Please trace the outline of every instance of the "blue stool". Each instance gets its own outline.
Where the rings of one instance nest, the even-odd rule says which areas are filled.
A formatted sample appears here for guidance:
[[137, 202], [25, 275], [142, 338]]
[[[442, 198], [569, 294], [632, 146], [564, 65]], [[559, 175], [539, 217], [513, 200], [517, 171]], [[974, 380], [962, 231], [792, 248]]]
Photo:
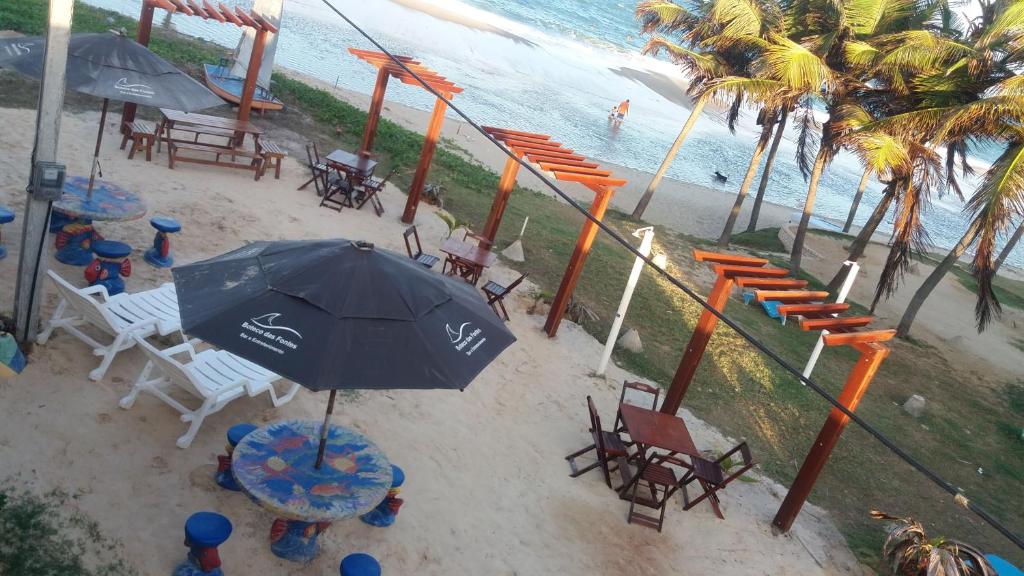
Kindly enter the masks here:
[[355, 553], [347, 556], [341, 561], [340, 568], [340, 572], [341, 576], [381, 576], [382, 573], [380, 565], [376, 559], [369, 555], [364, 553]]
[[374, 509], [359, 517], [363, 522], [378, 527], [387, 527], [393, 524], [397, 516], [399, 510], [404, 501], [397, 496], [400, 492], [400, 488], [404, 483], [404, 471], [396, 465], [392, 465], [393, 481], [385, 499], [378, 504]]
[[109, 295], [113, 296], [124, 291], [125, 285], [123, 278], [131, 275], [131, 264], [128, 258], [132, 251], [131, 246], [122, 242], [107, 240], [92, 241], [91, 248], [96, 257], [86, 268], [84, 275], [90, 286], [99, 285], [105, 286]]
[[[4, 206], [0, 206], [0, 230], [2, 230], [2, 225], [14, 221], [15, 217], [15, 213]], [[0, 259], [2, 259], [6, 256], [7, 252], [6, 248], [2, 245], [2, 232], [0, 232]]]
[[55, 234], [61, 231], [64, 226], [73, 222], [75, 219], [55, 209], [51, 213], [48, 229], [50, 233], [54, 233]]
[[233, 450], [242, 439], [251, 432], [259, 428], [255, 425], [250, 423], [241, 423], [233, 426], [228, 430], [227, 435], [228, 444], [226, 446], [226, 455], [217, 455], [218, 461], [218, 467], [216, 475], [216, 481], [218, 485], [225, 489], [233, 491], [241, 491], [233, 475], [231, 468]]
[[152, 247], [144, 253], [144, 257], [147, 262], [155, 267], [162, 268], [172, 267], [173, 263], [173, 258], [170, 253], [169, 234], [181, 231], [181, 224], [174, 219], [167, 217], [155, 217], [150, 220], [150, 223], [157, 231], [154, 238]]
[[186, 561], [176, 567], [172, 576], [223, 576], [217, 547], [225, 542], [229, 537], [232, 531], [232, 524], [225, 516], [211, 512], [199, 512], [190, 516], [185, 523], [185, 545], [189, 547], [189, 552]]

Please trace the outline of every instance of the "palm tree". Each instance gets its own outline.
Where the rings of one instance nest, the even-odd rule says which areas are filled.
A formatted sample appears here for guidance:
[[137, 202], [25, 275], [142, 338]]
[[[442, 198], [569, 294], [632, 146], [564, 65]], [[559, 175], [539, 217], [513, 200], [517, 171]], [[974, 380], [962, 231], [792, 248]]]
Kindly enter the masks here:
[[1020, 224], [1011, 236], [997, 258], [993, 266], [994, 271], [998, 271], [1009, 254], [1014, 248], [1024, 233], [1024, 220], [1021, 220]]
[[856, 192], [846, 221], [843, 228], [843, 233], [848, 233], [851, 228], [869, 179], [870, 175], [870, 170], [865, 168]]
[[775, 134], [764, 167], [756, 194], [746, 232], [754, 232], [756, 229], [760, 211], [769, 180], [780, 143], [784, 134], [789, 112], [788, 108], [784, 107], [781, 112], [775, 130]]
[[738, 191], [737, 196], [718, 241], [719, 248], [728, 246], [743, 203], [753, 182], [760, 164], [761, 158], [771, 139], [775, 125], [775, 112], [767, 113], [762, 109], [762, 131], [754, 150], [746, 173]]
[[[653, 195], [700, 116], [710, 97], [703, 91], [705, 84], [715, 78], [743, 74], [752, 57], [748, 45], [738, 40], [746, 36], [758, 35], [771, 21], [759, 5], [751, 2], [723, 0], [698, 3], [694, 13], [668, 0], [648, 0], [640, 3], [635, 12], [643, 33], [653, 34], [642, 50], [643, 54], [656, 55], [663, 52], [674, 62], [680, 65], [690, 79], [688, 94], [694, 98], [690, 114], [652, 179], [632, 212], [632, 219], [641, 219]], [[738, 93], [729, 107], [728, 118], [730, 129], [734, 128], [742, 102], [742, 95]], [[680, 34], [681, 43], [677, 43], [666, 38], [667, 34]]]
[[869, 513], [874, 519], [894, 522], [889, 529], [883, 548], [883, 557], [893, 576], [995, 576], [996, 572], [989, 563], [982, 552], [969, 545], [942, 537], [929, 539], [921, 523], [911, 518], [897, 517], [873, 510]]

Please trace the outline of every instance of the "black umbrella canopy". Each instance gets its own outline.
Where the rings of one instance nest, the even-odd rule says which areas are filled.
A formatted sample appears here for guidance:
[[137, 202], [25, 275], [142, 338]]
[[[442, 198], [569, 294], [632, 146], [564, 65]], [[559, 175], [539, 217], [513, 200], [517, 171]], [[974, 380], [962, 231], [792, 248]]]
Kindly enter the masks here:
[[476, 289], [462, 281], [433, 273], [405, 256], [365, 244], [339, 240], [258, 242], [221, 256], [173, 270], [184, 331], [245, 358], [316, 391], [346, 389], [461, 389], [516, 339], [491, 310]]
[[[223, 100], [197, 81], [148, 49], [122, 34], [109, 32], [73, 34], [70, 40], [66, 73], [66, 87], [71, 90], [96, 96], [101, 98], [190, 112], [224, 104]], [[0, 66], [9, 67], [34, 78], [41, 78], [44, 60], [45, 37], [23, 37], [0, 40]]]

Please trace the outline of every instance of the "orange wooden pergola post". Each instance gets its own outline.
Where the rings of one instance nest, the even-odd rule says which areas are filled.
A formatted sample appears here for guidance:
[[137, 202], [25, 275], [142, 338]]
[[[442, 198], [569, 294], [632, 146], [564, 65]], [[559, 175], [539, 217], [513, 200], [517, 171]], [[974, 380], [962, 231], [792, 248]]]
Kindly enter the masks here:
[[500, 178], [496, 195], [482, 233], [488, 242], [480, 241], [481, 245], [488, 243], [493, 244], [510, 196], [513, 190], [520, 165], [515, 158], [510, 157], [506, 162]]
[[[254, 11], [245, 12], [239, 7], [230, 8], [221, 3], [215, 7], [207, 0], [203, 0], [201, 5], [195, 0], [143, 0], [136, 37], [136, 41], [143, 46], [149, 46], [155, 9], [160, 8], [172, 13], [179, 12], [189, 16], [198, 16], [204, 19], [213, 19], [220, 23], [231, 23], [239, 27], [252, 27], [256, 32], [253, 48], [251, 53], [237, 115], [238, 120], [246, 121], [250, 118], [251, 108], [268, 33], [278, 33], [277, 27]], [[125, 103], [122, 112], [122, 131], [125, 124], [134, 120], [137, 107], [135, 103]]]
[[[773, 520], [773, 525], [784, 533], [789, 530], [813, 488], [849, 420], [848, 416], [834, 407], [830, 413]], [[838, 400], [848, 411], [853, 412], [868, 389], [873, 378], [890, 351], [888, 347], [878, 343], [895, 337], [895, 329], [874, 331], [828, 334], [824, 336], [825, 346], [850, 345], [860, 351], [860, 356], [849, 376]], [[841, 330], [847, 329], [839, 318], [829, 323], [823, 322], [812, 325], [805, 329], [822, 329], [831, 328]]]
[[396, 63], [384, 53], [352, 48], [348, 48], [351, 54], [378, 68], [378, 74], [364, 132], [360, 152], [363, 156], [370, 154], [389, 78], [394, 77], [407, 84], [423, 87], [424, 83], [443, 97], [436, 100], [426, 132], [420, 159], [413, 177], [402, 219], [406, 223], [413, 223], [421, 194], [427, 178], [442, 127], [447, 106], [446, 101], [464, 90], [410, 56], [395, 56], [403, 65]]

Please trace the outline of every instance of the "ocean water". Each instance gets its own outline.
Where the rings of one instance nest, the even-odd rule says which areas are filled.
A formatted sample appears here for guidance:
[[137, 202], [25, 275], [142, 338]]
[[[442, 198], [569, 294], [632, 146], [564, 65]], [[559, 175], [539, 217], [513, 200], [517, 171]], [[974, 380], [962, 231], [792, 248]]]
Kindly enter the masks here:
[[[466, 90], [453, 101], [480, 123], [544, 133], [589, 157], [648, 171], [655, 171], [689, 112], [669, 80], [686, 82], [676, 67], [668, 62], [639, 54], [643, 41], [633, 14], [633, 2], [609, 0], [419, 0], [442, 12], [438, 18], [391, 0], [329, 0], [391, 51], [416, 57]], [[367, 94], [374, 84], [375, 69], [348, 54], [346, 47], [374, 48], [319, 0], [286, 0], [276, 63]], [[738, 188], [759, 132], [750, 109], [733, 135], [714, 115], [704, 114], [668, 172], [669, 177], [731, 192]], [[856, 159], [841, 153], [822, 178], [814, 213], [819, 216], [844, 221], [862, 171]], [[767, 193], [767, 200], [801, 210], [807, 187], [794, 162], [796, 131], [789, 129], [783, 140]], [[938, 197], [924, 218], [932, 244], [948, 249], [959, 239], [968, 224], [960, 201], [951, 194]], [[164, 24], [232, 49], [241, 35], [236, 27], [175, 14]], [[433, 98], [423, 90], [397, 83], [388, 90], [388, 98], [421, 109], [430, 110]], [[85, 0], [91, 4], [138, 17], [141, 0]], [[630, 116], [620, 129], [612, 129], [607, 122], [608, 109], [627, 97], [631, 100]], [[871, 182], [855, 223], [863, 223], [880, 196], [882, 184]], [[982, 150], [974, 162], [981, 173], [999, 152]], [[1024, 266], [1024, 247], [1018, 247], [1008, 262]], [[979, 183], [975, 176], [960, 183], [968, 196]], [[727, 184], [719, 184], [712, 176], [716, 169], [730, 176]], [[633, 78], [660, 81], [655, 90]]]

